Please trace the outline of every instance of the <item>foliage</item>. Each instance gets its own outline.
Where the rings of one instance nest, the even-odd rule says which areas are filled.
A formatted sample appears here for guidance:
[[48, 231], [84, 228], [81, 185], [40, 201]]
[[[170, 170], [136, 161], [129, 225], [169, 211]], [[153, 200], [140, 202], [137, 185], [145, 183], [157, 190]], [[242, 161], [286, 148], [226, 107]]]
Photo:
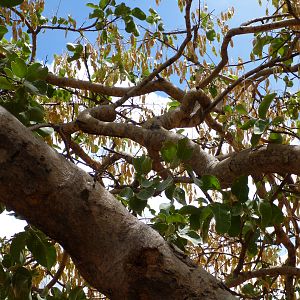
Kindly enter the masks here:
[[[13, 1], [0, 2], [0, 104], [72, 162], [90, 167], [92, 176], [114, 194], [125, 207], [136, 216], [144, 219], [168, 241], [187, 253], [193, 260], [211, 271], [244, 298], [283, 299], [284, 295], [296, 297], [299, 278], [292, 278], [279, 269], [277, 274], [267, 272], [273, 267], [280, 267], [283, 263], [295, 269], [298, 263], [290, 258], [299, 255], [299, 178], [288, 173], [256, 172], [260, 165], [251, 165], [247, 174], [235, 174], [235, 180], [226, 186], [225, 180], [209, 173], [209, 168], [202, 173], [198, 171], [197, 148], [214, 157], [219, 162], [247, 149], [255, 153], [265, 145], [275, 144], [288, 145], [300, 140], [300, 123], [299, 119], [300, 95], [297, 85], [299, 74], [299, 10], [291, 1], [272, 1], [267, 16], [244, 24], [245, 33], [239, 28], [235, 31], [230, 31], [227, 23], [234, 15], [233, 7], [216, 18], [211, 7], [193, 4], [190, 15], [186, 8], [191, 1], [178, 1], [179, 14], [190, 20], [180, 25], [183, 29], [165, 30], [168, 26], [153, 8], [145, 9], [136, 1], [103, 0], [86, 4], [90, 11], [88, 18], [89, 25], [76, 25], [80, 22], [70, 16], [44, 16], [44, 0]], [[18, 300], [33, 299], [59, 300], [64, 299], [93, 299], [98, 293], [81, 278], [71, 261], [64, 262], [61, 248], [38, 230], [29, 225], [24, 232], [18, 233], [10, 240], [1, 240], [0, 299]], [[64, 54], [55, 54], [52, 69], [39, 59], [39, 46], [37, 37], [51, 31], [64, 35], [77, 34], [76, 39], [66, 43]], [[69, 132], [63, 126], [77, 119], [86, 108], [93, 109], [103, 129], [102, 133], [88, 134], [83, 131]], [[234, 46], [231, 37], [247, 33], [254, 37], [249, 56], [228, 58], [227, 44]], [[163, 91], [169, 95], [169, 103], [156, 108], [143, 90], [148, 83], [150, 92]], [[184, 101], [188, 94], [184, 89], [204, 90], [210, 102]], [[59, 281], [63, 287], [54, 286], [56, 282], [43, 286], [43, 280], [58, 270], [61, 264], [65, 270]], [[101, 120], [101, 107], [112, 106], [119, 116], [110, 120]], [[62, 83], [60, 77], [86, 79], [82, 84]], [[152, 140], [143, 139], [134, 131], [133, 127], [146, 130]], [[169, 84], [169, 88], [151, 89], [151, 82]], [[235, 280], [245, 272], [253, 275], [235, 284]], [[157, 210], [151, 205], [153, 199], [163, 199]], [[129, 130], [113, 129], [116, 123], [123, 124]], [[116, 85], [120, 84], [135, 86], [124, 91]], [[255, 277], [255, 271], [263, 269], [265, 273]], [[211, 55], [220, 64], [215, 65], [210, 59]], [[156, 138], [164, 133], [164, 139]], [[284, 258], [285, 249], [288, 257]]]

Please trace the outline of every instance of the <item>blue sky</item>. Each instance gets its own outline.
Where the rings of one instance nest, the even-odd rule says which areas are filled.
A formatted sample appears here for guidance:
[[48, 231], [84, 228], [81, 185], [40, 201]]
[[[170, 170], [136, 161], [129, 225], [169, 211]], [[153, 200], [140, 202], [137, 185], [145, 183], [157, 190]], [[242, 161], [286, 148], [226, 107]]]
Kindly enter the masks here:
[[[257, 0], [239, 1], [241, 0], [221, 0], [219, 1], [207, 0], [209, 10], [214, 15], [218, 15], [221, 11], [225, 11], [230, 7], [234, 6], [235, 10], [235, 14], [233, 18], [229, 23], [231, 27], [235, 27], [248, 20], [264, 14], [264, 8], [259, 6]], [[77, 23], [79, 25], [85, 22], [85, 24], [90, 24], [92, 20], [88, 20], [88, 15], [91, 10], [86, 5], [87, 2], [96, 3], [99, 1], [87, 0], [45, 0], [45, 10], [44, 15], [50, 18], [56, 15], [66, 17], [70, 14], [74, 19], [78, 20]], [[160, 6], [156, 5], [154, 0], [123, 0], [128, 6], [132, 7], [139, 6], [147, 13], [148, 9], [151, 7], [157, 11], [161, 16], [164, 22], [166, 30], [171, 30], [184, 28], [184, 19], [176, 4], [177, 0], [162, 0]], [[66, 38], [63, 31], [53, 31], [47, 30], [46, 34], [40, 34], [38, 41], [38, 59], [43, 61], [47, 60], [51, 62], [54, 53], [61, 54], [66, 48], [66, 43], [75, 41], [79, 34], [68, 33]], [[239, 38], [239, 52], [243, 53], [245, 50], [250, 49], [246, 42], [251, 42], [252, 35], [250, 35]], [[197, 5], [198, 1], [194, 0], [194, 5]]]

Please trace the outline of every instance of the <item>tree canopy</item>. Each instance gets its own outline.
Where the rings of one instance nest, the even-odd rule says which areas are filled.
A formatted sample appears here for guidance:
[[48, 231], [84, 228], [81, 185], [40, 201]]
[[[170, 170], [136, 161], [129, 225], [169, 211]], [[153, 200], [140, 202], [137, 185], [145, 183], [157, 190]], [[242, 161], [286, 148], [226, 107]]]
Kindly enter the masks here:
[[[299, 87], [300, 65], [300, 0], [251, 1], [259, 6], [263, 16], [243, 21], [235, 27], [229, 27], [235, 16], [234, 6], [216, 14], [212, 1], [178, 0], [169, 5], [169, 13], [181, 17], [176, 25], [165, 21], [160, 12], [161, 0], [152, 1], [153, 6], [134, 1], [103, 0], [85, 3], [89, 13], [80, 20], [72, 17], [72, 6], [68, 15], [61, 15], [58, 9], [52, 16], [45, 10], [46, 0], [2, 0], [0, 4], [0, 196], [2, 212], [6, 209], [29, 222], [26, 228], [9, 239], [3, 238], [0, 244], [0, 300], [163, 299], [295, 299], [300, 296], [299, 239], [300, 151]], [[47, 36], [65, 36], [62, 52], [42, 60], [38, 52], [47, 46]]]

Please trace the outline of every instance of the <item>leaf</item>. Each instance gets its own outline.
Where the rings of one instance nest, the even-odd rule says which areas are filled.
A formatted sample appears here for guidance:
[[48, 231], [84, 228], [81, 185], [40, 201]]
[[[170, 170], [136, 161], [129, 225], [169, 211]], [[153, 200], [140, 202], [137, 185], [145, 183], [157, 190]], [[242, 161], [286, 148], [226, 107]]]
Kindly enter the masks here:
[[181, 160], [187, 160], [191, 158], [193, 151], [193, 149], [188, 146], [189, 140], [188, 138], [183, 138], [178, 141], [177, 152], [177, 157]]
[[166, 219], [167, 223], [171, 224], [172, 223], [180, 223], [184, 224], [186, 223], [186, 219], [180, 214], [177, 213], [170, 215], [166, 217]]
[[216, 37], [216, 33], [214, 29], [210, 29], [212, 30], [208, 30], [206, 33], [206, 36], [209, 41], [214, 41], [215, 37]]
[[186, 205], [185, 195], [185, 191], [182, 188], [176, 187], [173, 193], [173, 196], [180, 204], [185, 205]]
[[1, 25], [0, 26], [0, 41], [8, 31], [8, 30], [5, 26]]
[[151, 158], [148, 157], [144, 155], [142, 155], [142, 156], [134, 158], [133, 161], [133, 165], [137, 173], [141, 175], [144, 174], [146, 175], [147, 174], [152, 170], [152, 162]]
[[48, 69], [47, 67], [43, 67], [40, 63], [35, 63], [31, 65], [28, 68], [26, 79], [31, 82], [37, 80], [45, 80], [48, 74]]
[[78, 287], [74, 287], [71, 291], [69, 295], [68, 300], [85, 300], [86, 298], [85, 294], [82, 288], [83, 287], [76, 286]]
[[163, 191], [170, 186], [173, 182], [173, 178], [170, 176], [168, 176], [167, 179], [163, 180], [165, 181], [160, 182], [156, 188], [156, 191], [159, 192]]
[[271, 221], [272, 225], [277, 225], [281, 224], [284, 220], [284, 216], [282, 211], [279, 207], [272, 203], [271, 205], [272, 213], [272, 219]]
[[0, 76], [0, 89], [5, 90], [13, 90], [14, 88], [14, 86], [6, 77]]
[[130, 9], [129, 7], [124, 4], [126, 3], [122, 3], [118, 5], [117, 5], [115, 9], [114, 14], [117, 16], [122, 16], [124, 17], [129, 15], [131, 10]]
[[27, 74], [27, 66], [24, 60], [18, 57], [13, 61], [11, 63], [11, 67], [12, 71], [17, 77], [21, 78], [25, 78]]
[[132, 8], [131, 14], [135, 17], [141, 20], [145, 20], [146, 19], [146, 15], [140, 8], [136, 7], [133, 10]]
[[46, 237], [40, 232], [32, 230], [30, 230], [30, 234], [27, 240], [27, 247], [32, 253], [37, 262], [41, 265], [50, 270], [52, 266], [56, 263], [56, 252], [55, 247], [48, 242]]
[[189, 241], [195, 246], [196, 246], [201, 242], [200, 237], [195, 231], [191, 230], [190, 231], [188, 227], [184, 227], [186, 228], [180, 229], [177, 232], [177, 233], [180, 237], [185, 239]]
[[32, 276], [30, 271], [23, 267], [21, 267], [17, 269], [13, 275], [12, 280], [12, 285], [14, 297], [13, 299], [16, 300], [31, 300], [31, 295], [30, 291], [31, 291], [32, 280]]
[[266, 118], [266, 115], [271, 103], [273, 103], [272, 102], [276, 95], [276, 93], [272, 93], [265, 96], [263, 100], [260, 104], [258, 108], [258, 112], [259, 118], [264, 119]]
[[254, 127], [253, 133], [256, 135], [260, 135], [264, 133], [267, 128], [269, 124], [270, 123], [266, 120], [259, 119], [255, 122]]
[[247, 110], [243, 104], [237, 104], [235, 108], [238, 113], [242, 115], [248, 115], [248, 111]]
[[129, 187], [124, 187], [126, 188], [122, 189], [119, 195], [122, 197], [129, 199], [129, 198], [133, 197], [134, 194], [132, 189]]
[[231, 224], [229, 230], [228, 228], [228, 232], [229, 236], [234, 237], [238, 237], [241, 231], [242, 224], [241, 221], [241, 217], [239, 216], [232, 216], [231, 219]]
[[23, 83], [23, 84], [30, 93], [38, 95], [40, 94], [38, 88], [32, 83], [26, 80]]
[[241, 124], [240, 129], [244, 130], [248, 130], [248, 129], [253, 127], [256, 121], [255, 119], [251, 119], [249, 120], [242, 125]]
[[219, 203], [214, 203], [211, 207], [216, 223], [216, 231], [218, 234], [222, 234], [227, 233], [231, 225], [231, 217], [230, 213], [226, 207], [223, 204]]
[[0, 7], [8, 7], [10, 8], [18, 5], [24, 2], [24, 0], [1, 0], [0, 3]]
[[254, 147], [259, 143], [261, 136], [261, 134], [257, 135], [258, 134], [252, 134], [250, 142], [251, 142], [251, 146]]
[[235, 180], [232, 185], [231, 189], [232, 193], [236, 196], [239, 201], [243, 203], [247, 201], [248, 199], [249, 188], [248, 185], [248, 176], [241, 176]]
[[143, 211], [147, 205], [147, 200], [141, 200], [135, 196], [131, 198], [130, 198], [128, 202], [130, 209], [131, 209], [141, 215]]
[[177, 145], [175, 143], [171, 142], [166, 142], [162, 148], [161, 150], [161, 154], [164, 161], [169, 162], [169, 163], [177, 159]]
[[201, 209], [196, 207], [192, 205], [186, 205], [179, 209], [178, 213], [182, 214], [183, 215], [189, 215], [196, 214], [200, 215]]
[[221, 186], [219, 181], [216, 176], [210, 175], [204, 175], [199, 179], [195, 178], [194, 181], [201, 189], [205, 191], [210, 190], [220, 190], [221, 188]]
[[258, 206], [258, 210], [261, 217], [261, 223], [263, 227], [268, 227], [266, 226], [270, 225], [272, 218], [272, 208], [270, 202], [266, 201], [261, 201]]
[[25, 257], [24, 252], [26, 244], [27, 233], [25, 232], [20, 232], [22, 233], [15, 234], [15, 235], [12, 240], [10, 247], [10, 254], [12, 259], [15, 263], [23, 265], [25, 261]]
[[136, 197], [139, 199], [143, 200], [147, 200], [153, 196], [154, 194], [154, 188], [150, 187], [151, 188], [143, 189], [136, 194]]
[[268, 141], [271, 143], [282, 144], [283, 140], [283, 138], [281, 134], [280, 133], [272, 132], [271, 132], [269, 136]]

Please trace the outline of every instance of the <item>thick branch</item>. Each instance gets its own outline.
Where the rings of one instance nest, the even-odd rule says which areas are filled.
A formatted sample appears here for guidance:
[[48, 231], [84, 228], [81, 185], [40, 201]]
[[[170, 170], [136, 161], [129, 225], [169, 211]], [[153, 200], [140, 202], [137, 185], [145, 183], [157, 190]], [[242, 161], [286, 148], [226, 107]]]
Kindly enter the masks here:
[[93, 178], [57, 153], [42, 141], [36, 137], [4, 109], [0, 107], [0, 201], [23, 216], [27, 221], [40, 229], [62, 245], [71, 256], [75, 264], [85, 279], [92, 285], [111, 299], [234, 299], [231, 295], [221, 287], [217, 281], [203, 269], [199, 268], [176, 255], [173, 251], [158, 233], [134, 217], [108, 192], [98, 183], [94, 184]]

